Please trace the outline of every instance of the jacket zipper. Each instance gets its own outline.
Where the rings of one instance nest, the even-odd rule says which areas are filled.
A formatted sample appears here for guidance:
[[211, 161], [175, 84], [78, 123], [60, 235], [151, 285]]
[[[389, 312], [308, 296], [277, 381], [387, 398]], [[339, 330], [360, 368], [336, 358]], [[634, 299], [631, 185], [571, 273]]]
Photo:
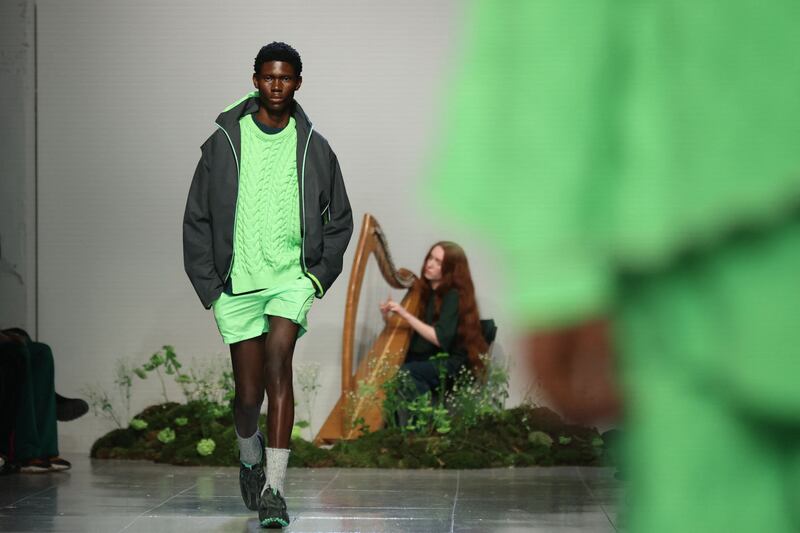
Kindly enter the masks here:
[[[226, 283], [231, 275], [235, 252], [235, 243], [236, 221], [238, 214], [238, 197], [235, 203], [232, 249], [232, 257], [225, 277], [222, 283]], [[237, 170], [237, 190], [238, 188], [238, 183], [240, 179], [240, 167], [238, 157], [236, 153], [235, 148], [229, 135], [225, 128], [217, 123], [214, 124], [223, 131], [230, 144], [235, 159]]]
[[314, 127], [312, 123], [306, 142], [303, 158], [301, 176], [301, 203], [302, 207], [301, 220], [301, 261], [304, 274], [308, 272], [305, 256], [305, 201], [304, 188], [306, 165], [306, 159], [311, 136], [313, 132]]

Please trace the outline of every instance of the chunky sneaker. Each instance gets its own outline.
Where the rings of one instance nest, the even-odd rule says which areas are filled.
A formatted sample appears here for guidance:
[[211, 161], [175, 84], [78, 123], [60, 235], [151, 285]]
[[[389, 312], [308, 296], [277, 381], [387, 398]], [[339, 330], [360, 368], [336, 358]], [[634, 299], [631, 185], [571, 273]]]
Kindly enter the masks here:
[[259, 521], [262, 527], [275, 529], [285, 527], [289, 525], [289, 517], [285, 501], [279, 491], [275, 491], [269, 486], [264, 492], [260, 499], [258, 510]]
[[261, 493], [266, 482], [266, 477], [264, 469], [266, 456], [263, 436], [259, 432], [258, 437], [261, 443], [262, 457], [258, 464], [252, 465], [247, 465], [244, 463], [240, 463], [240, 470], [239, 479], [242, 498], [247, 508], [251, 510], [255, 510], [259, 509], [259, 501]]

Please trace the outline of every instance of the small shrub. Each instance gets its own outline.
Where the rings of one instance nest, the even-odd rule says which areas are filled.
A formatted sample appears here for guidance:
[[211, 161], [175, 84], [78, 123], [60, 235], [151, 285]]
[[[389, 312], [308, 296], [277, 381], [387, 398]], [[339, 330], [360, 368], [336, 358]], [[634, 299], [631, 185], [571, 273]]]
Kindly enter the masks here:
[[138, 431], [145, 430], [148, 426], [148, 422], [142, 419], [138, 418], [133, 418], [130, 423], [130, 427]]
[[196, 446], [197, 453], [201, 456], [208, 456], [212, 454], [216, 448], [216, 444], [214, 440], [209, 438], [199, 440]]
[[160, 431], [157, 436], [158, 440], [164, 444], [167, 444], [175, 440], [176, 435], [174, 430], [170, 428], [165, 428]]

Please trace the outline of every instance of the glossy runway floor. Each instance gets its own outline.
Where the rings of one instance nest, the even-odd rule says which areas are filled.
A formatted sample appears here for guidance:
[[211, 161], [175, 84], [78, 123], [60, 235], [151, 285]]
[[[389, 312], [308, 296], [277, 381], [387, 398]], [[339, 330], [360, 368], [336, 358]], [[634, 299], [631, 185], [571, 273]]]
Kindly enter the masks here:
[[[456, 471], [348, 469], [289, 469], [286, 498], [293, 523], [283, 531], [304, 532], [530, 532], [616, 532], [616, 505], [620, 490], [609, 468], [555, 467]], [[0, 477], [0, 532], [199, 532], [203, 531], [226, 532], [261, 531], [254, 513], [246, 509], [240, 500], [237, 468], [180, 467], [143, 462], [99, 461], [72, 456], [73, 470], [64, 473], [22, 474]]]

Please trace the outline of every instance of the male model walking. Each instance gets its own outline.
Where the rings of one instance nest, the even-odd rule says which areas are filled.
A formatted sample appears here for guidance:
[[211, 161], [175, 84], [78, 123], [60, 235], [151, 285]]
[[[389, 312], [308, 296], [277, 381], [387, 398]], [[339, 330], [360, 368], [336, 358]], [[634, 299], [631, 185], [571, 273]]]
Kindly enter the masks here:
[[[302, 61], [297, 51], [286, 43], [274, 42], [260, 49], [254, 63], [253, 83], [256, 90], [225, 109], [216, 119], [216, 130], [204, 144], [188, 196], [183, 225], [184, 267], [204, 307], [212, 308], [221, 335], [230, 348], [235, 384], [234, 419], [240, 454], [240, 489], [246, 506], [258, 512], [262, 527], [285, 527], [290, 523], [284, 498], [284, 484], [294, 412], [291, 364], [296, 340], [308, 330], [307, 314], [315, 296], [321, 298], [342, 271], [342, 258], [352, 233], [352, 215], [337, 158], [326, 140], [316, 130], [293, 96], [302, 85]], [[265, 389], [268, 399], [266, 442], [257, 425]]]

